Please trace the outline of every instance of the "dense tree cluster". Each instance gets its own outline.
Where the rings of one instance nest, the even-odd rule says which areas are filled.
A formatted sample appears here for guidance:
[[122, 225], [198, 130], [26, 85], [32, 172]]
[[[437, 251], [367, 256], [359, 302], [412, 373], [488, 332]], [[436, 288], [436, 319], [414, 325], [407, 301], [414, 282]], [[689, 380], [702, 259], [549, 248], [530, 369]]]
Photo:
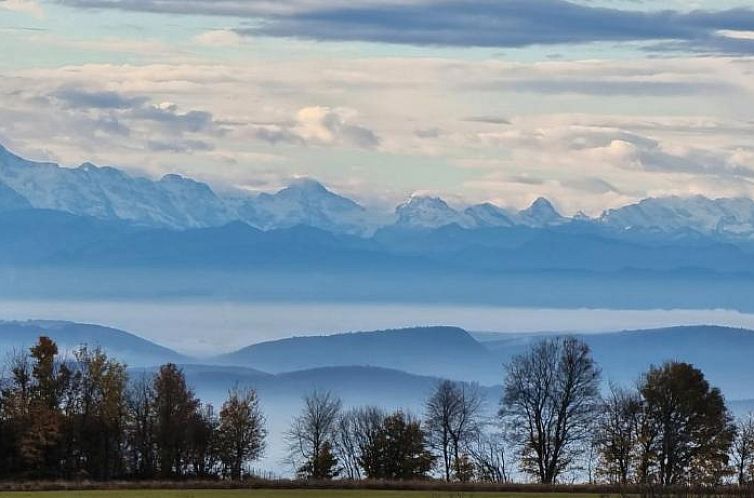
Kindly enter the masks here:
[[[600, 462], [599, 468], [607, 481], [623, 484], [633, 482], [662, 485], [713, 484], [720, 483], [731, 474], [730, 457], [733, 442], [736, 437], [736, 428], [719, 390], [710, 386], [701, 371], [686, 363], [669, 362], [659, 367], [652, 367], [642, 378], [637, 389], [630, 391], [613, 389], [612, 393], [603, 401], [595, 433]], [[747, 444], [740, 447], [743, 465], [739, 472], [746, 475], [749, 458]], [[746, 427], [742, 425], [740, 434], [747, 440]]]
[[41, 337], [28, 354], [20, 354], [12, 359], [0, 393], [0, 478], [86, 478], [104, 480], [117, 478], [170, 479], [193, 477], [206, 478], [220, 476], [240, 478], [246, 463], [259, 457], [264, 447], [264, 421], [255, 391], [232, 391], [217, 417], [210, 405], [203, 405], [187, 385], [182, 371], [173, 364], [164, 365], [154, 375], [129, 382], [125, 366], [98, 349], [92, 350], [82, 347], [67, 360], [61, 359], [56, 344], [47, 337]]
[[291, 459], [297, 466], [299, 476], [303, 478], [326, 479], [341, 475], [350, 479], [362, 478], [392, 480], [410, 480], [426, 478], [433, 466], [434, 458], [426, 444], [426, 436], [420, 421], [401, 411], [386, 413], [375, 407], [366, 407], [343, 411], [339, 400], [328, 393], [315, 393], [305, 398], [304, 409], [296, 419], [287, 435]]
[[[480, 386], [446, 380], [439, 382], [426, 400], [422, 418], [401, 410], [390, 412], [371, 406], [346, 408], [333, 393], [316, 391], [306, 396], [286, 435], [290, 463], [302, 479], [347, 479], [479, 481], [506, 482], [514, 478], [552, 484], [580, 479], [619, 485], [711, 485], [727, 482], [754, 484], [754, 417], [734, 422], [720, 391], [709, 384], [702, 372], [687, 363], [671, 362], [650, 368], [631, 390], [613, 386], [603, 394], [600, 371], [585, 343], [574, 338], [542, 339], [509, 362], [504, 380], [501, 406], [497, 413], [485, 406]], [[263, 455], [267, 433], [259, 399], [254, 389], [232, 389], [218, 412], [197, 398], [178, 366], [166, 363], [154, 373], [129, 380], [126, 367], [98, 349], [81, 348], [63, 359], [53, 341], [44, 336], [27, 352], [14, 357], [3, 374], [0, 392], [0, 478], [181, 479], [242, 479], [249, 474], [249, 465]]]

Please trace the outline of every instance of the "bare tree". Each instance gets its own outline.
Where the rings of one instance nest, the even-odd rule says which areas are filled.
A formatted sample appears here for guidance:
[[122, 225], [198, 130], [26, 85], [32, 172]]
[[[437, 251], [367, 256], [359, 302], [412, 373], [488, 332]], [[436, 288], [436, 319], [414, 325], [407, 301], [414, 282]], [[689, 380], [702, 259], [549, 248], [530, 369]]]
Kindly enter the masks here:
[[737, 432], [732, 447], [732, 455], [739, 485], [744, 485], [752, 482], [752, 474], [754, 471], [754, 413], [750, 413], [738, 421], [737, 426]]
[[450, 482], [452, 467], [452, 442], [450, 426], [452, 418], [457, 410], [458, 402], [453, 382], [447, 380], [439, 383], [426, 403], [426, 421], [425, 425], [431, 447], [440, 453], [443, 466], [445, 480]]
[[356, 425], [357, 410], [353, 409], [341, 414], [338, 418], [335, 437], [334, 448], [336, 454], [342, 465], [344, 475], [346, 479], [356, 480], [361, 478], [361, 471], [359, 463], [359, 451], [357, 442]]
[[303, 410], [294, 420], [286, 435], [288, 445], [290, 461], [296, 466], [299, 473], [307, 478], [319, 479], [328, 478], [333, 475], [334, 458], [331, 453], [342, 402], [338, 398], [329, 392], [322, 393], [315, 391], [305, 397]]
[[475, 440], [469, 447], [469, 454], [475, 466], [479, 480], [487, 482], [500, 483], [505, 483], [509, 481], [507, 465], [505, 445], [503, 435], [499, 433], [480, 431], [477, 435]]
[[595, 442], [599, 460], [598, 474], [605, 477], [608, 481], [624, 485], [629, 482], [637, 455], [643, 408], [642, 400], [638, 392], [625, 390], [612, 386], [610, 392], [601, 405], [600, 415], [595, 437]]
[[460, 470], [463, 459], [462, 454], [477, 437], [479, 433], [479, 421], [482, 404], [482, 397], [479, 392], [478, 386], [474, 384], [467, 384], [444, 380], [439, 383], [426, 403], [426, 427], [432, 447], [441, 454], [444, 473], [447, 481], [451, 480], [451, 470], [459, 479], [462, 474]]
[[513, 358], [507, 368], [502, 407], [500, 415], [507, 424], [513, 441], [519, 448], [522, 471], [535, 476], [543, 483], [552, 484], [573, 463], [589, 434], [598, 400], [600, 372], [593, 359], [588, 345], [575, 338], [569, 337], [543, 340], [537, 343], [527, 352]]

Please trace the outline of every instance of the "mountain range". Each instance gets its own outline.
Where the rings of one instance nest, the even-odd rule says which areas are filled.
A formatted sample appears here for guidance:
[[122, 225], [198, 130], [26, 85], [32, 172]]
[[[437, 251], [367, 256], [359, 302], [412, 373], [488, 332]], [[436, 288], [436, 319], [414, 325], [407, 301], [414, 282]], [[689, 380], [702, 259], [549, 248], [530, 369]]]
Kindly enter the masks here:
[[521, 212], [486, 203], [461, 208], [434, 197], [412, 196], [390, 216], [373, 212], [309, 179], [300, 179], [275, 194], [218, 193], [205, 184], [171, 174], [156, 181], [132, 176], [114, 168], [85, 164], [76, 168], [30, 162], [0, 147], [0, 298], [90, 299], [181, 298], [337, 302], [466, 303], [506, 306], [616, 308], [721, 308], [751, 311], [754, 305], [748, 297], [754, 290], [754, 202], [748, 199], [709, 199], [702, 197], [650, 199], [594, 217], [563, 217], [547, 199], [538, 199]]
[[172, 173], [156, 180], [132, 176], [114, 167], [99, 167], [87, 162], [75, 168], [62, 167], [56, 164], [28, 161], [0, 146], [0, 212], [34, 209], [52, 210], [103, 220], [128, 222], [138, 226], [181, 230], [222, 226], [239, 220], [262, 231], [305, 225], [336, 233], [366, 236], [381, 228], [435, 229], [453, 224], [466, 229], [513, 227], [548, 228], [575, 224], [609, 232], [633, 232], [689, 235], [698, 234], [736, 240], [754, 238], [754, 202], [749, 198], [711, 199], [702, 196], [651, 198], [620, 208], [608, 210], [598, 217], [590, 218], [582, 214], [569, 218], [561, 215], [547, 199], [538, 198], [528, 208], [517, 211], [486, 203], [456, 209], [438, 197], [414, 196], [398, 206], [393, 214], [370, 211], [354, 201], [331, 191], [313, 179], [298, 179], [278, 192], [254, 194], [239, 191], [219, 194], [206, 184]]

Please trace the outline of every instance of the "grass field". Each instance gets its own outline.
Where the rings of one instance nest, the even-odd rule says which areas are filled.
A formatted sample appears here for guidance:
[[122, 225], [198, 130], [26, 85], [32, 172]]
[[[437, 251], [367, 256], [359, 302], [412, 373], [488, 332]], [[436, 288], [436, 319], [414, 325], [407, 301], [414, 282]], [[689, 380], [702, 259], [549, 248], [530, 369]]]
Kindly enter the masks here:
[[[442, 491], [392, 491], [370, 490], [105, 490], [88, 490], [84, 491], [49, 491], [27, 492], [0, 492], [0, 498], [92, 498], [103, 496], [110, 498], [290, 498], [475, 498], [553, 498], [553, 493], [508, 493], [480, 492]], [[567, 494], [567, 498], [595, 498], [595, 494]]]

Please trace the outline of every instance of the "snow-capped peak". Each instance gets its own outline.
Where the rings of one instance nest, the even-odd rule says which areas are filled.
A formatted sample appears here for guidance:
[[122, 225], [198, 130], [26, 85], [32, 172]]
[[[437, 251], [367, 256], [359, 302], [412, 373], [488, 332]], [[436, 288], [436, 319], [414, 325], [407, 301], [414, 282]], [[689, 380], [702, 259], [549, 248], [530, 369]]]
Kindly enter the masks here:
[[302, 192], [305, 192], [313, 194], [334, 194], [321, 183], [313, 178], [305, 177], [297, 177], [290, 181], [287, 187], [282, 190], [290, 189]]
[[254, 198], [244, 200], [238, 208], [239, 217], [248, 223], [263, 229], [286, 227], [303, 224], [323, 229], [356, 234], [367, 233], [375, 228], [365, 209], [353, 200], [336, 194], [317, 181], [309, 178], [297, 178], [288, 186], [273, 194], [264, 193]]
[[561, 224], [567, 219], [560, 215], [551, 203], [551, 202], [543, 197], [539, 197], [527, 208], [518, 213], [519, 220], [522, 224], [534, 227], [543, 227]]
[[728, 198], [712, 199], [699, 195], [689, 197], [674, 196], [645, 199], [636, 203], [619, 208], [607, 210], [599, 217], [600, 222], [619, 229], [648, 229], [669, 232], [688, 229], [707, 234], [717, 233], [746, 234], [754, 233], [754, 201], [748, 198]]
[[504, 227], [514, 225], [514, 215], [502, 208], [491, 203], [485, 203], [473, 205], [465, 209], [464, 213], [472, 219], [477, 227]]
[[396, 225], [406, 227], [429, 228], [436, 228], [452, 224], [457, 224], [461, 226], [469, 226], [474, 223], [467, 215], [460, 213], [448, 205], [445, 201], [438, 197], [419, 195], [412, 195], [409, 200], [399, 205], [396, 209], [397, 220]]

